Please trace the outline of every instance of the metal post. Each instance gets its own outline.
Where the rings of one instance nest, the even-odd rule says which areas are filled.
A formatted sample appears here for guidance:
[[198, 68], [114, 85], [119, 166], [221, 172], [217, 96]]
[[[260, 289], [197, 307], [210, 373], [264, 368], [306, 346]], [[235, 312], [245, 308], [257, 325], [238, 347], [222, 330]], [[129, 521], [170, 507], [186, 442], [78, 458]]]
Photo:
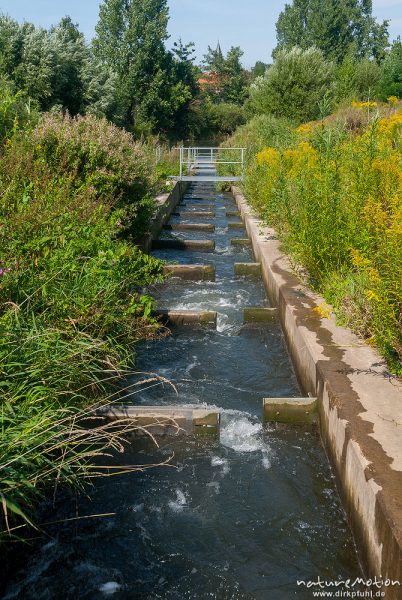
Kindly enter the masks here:
[[241, 160], [242, 164], [241, 168], [242, 174], [242, 181], [244, 178], [244, 148], [242, 148], [241, 151]]
[[183, 147], [180, 147], [180, 181], [182, 181], [183, 171]]

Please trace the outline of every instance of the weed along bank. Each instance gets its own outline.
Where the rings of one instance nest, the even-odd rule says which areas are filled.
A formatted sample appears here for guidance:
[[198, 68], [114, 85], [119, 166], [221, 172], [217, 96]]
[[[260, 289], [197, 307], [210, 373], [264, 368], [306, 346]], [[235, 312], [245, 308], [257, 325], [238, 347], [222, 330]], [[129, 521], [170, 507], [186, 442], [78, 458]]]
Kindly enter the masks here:
[[[112, 590], [115, 597], [127, 598], [139, 593], [145, 598], [311, 598], [312, 591], [384, 592], [386, 598], [401, 598], [398, 584], [386, 586], [386, 578], [398, 580], [399, 542], [396, 515], [390, 513], [397, 505], [397, 485], [394, 489], [393, 505], [387, 505], [386, 486], [390, 472], [379, 470], [391, 461], [376, 462], [358, 434], [373, 439], [378, 429], [362, 427], [362, 407], [375, 389], [376, 410], [391, 420], [391, 407], [400, 400], [400, 390], [374, 370], [375, 352], [357, 341], [351, 333], [313, 311], [321, 302], [293, 276], [273, 232], [260, 224], [237, 187], [230, 192], [216, 191], [215, 160], [203, 158], [194, 163], [192, 180], [176, 184], [172, 193], [160, 198], [152, 238], [145, 242], [154, 258], [165, 261], [165, 280], [143, 289], [156, 299], [154, 314], [170, 334], [139, 344], [136, 373], [130, 374], [122, 401], [98, 414], [104, 422], [130, 419], [144, 433], [131, 436], [122, 459], [117, 453], [105, 461], [106, 470], [123, 465], [142, 465], [142, 472], [127, 473], [96, 480], [87, 497], [77, 497], [74, 515], [107, 515], [99, 520], [68, 521], [72, 516], [64, 506], [56, 506], [56, 513], [51, 542], [39, 545], [24, 569], [6, 588], [6, 598], [31, 598], [45, 592], [57, 597], [61, 577], [70, 597], [96, 597]], [[385, 579], [380, 589], [368, 580], [380, 571]], [[357, 401], [361, 377], [370, 378], [362, 398]], [[391, 430], [387, 432], [388, 453], [392, 443]], [[211, 225], [198, 229], [187, 224]]]

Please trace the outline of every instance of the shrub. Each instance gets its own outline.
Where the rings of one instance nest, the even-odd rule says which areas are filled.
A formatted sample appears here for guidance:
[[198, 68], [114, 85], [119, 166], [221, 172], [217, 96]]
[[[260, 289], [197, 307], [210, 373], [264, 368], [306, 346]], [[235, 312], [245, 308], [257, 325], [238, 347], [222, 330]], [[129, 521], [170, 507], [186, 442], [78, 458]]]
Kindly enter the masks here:
[[267, 71], [265, 76], [257, 78], [251, 87], [251, 106], [257, 113], [270, 114], [279, 117], [285, 117], [300, 122], [315, 119], [320, 113], [319, 105], [324, 96], [332, 96], [334, 88], [334, 65], [326, 60], [320, 50], [313, 48], [305, 50], [296, 47], [289, 51], [282, 50], [277, 53], [275, 62]]
[[0, 481], [3, 511], [0, 523], [5, 529], [23, 514], [32, 519], [32, 508], [49, 484], [61, 480], [76, 484], [84, 473], [92, 451], [75, 452], [74, 439], [69, 443], [69, 432], [74, 431], [80, 408], [91, 402], [107, 401], [111, 383], [118, 384], [120, 375], [132, 362], [135, 342], [155, 334], [158, 325], [149, 317], [153, 300], [140, 292], [144, 285], [161, 280], [162, 263], [142, 253], [132, 242], [145, 228], [153, 209], [150, 199], [154, 184], [152, 151], [142, 144], [134, 143], [129, 135], [106, 122], [89, 117], [74, 119], [57, 115], [45, 115], [32, 131], [15, 134], [3, 149], [0, 165], [0, 336], [1, 426], [0, 453], [4, 467]]
[[357, 60], [350, 56], [347, 56], [337, 70], [336, 75], [336, 98], [338, 102], [356, 100], [366, 100], [375, 98], [377, 94], [377, 90], [380, 73], [380, 67], [376, 61], [366, 58]]
[[259, 151], [249, 165], [246, 176], [245, 189], [250, 200], [267, 222], [277, 230], [287, 251], [307, 270], [311, 284], [333, 303], [342, 321], [379, 348], [395, 373], [402, 373], [401, 309], [402, 251], [402, 184], [401, 169], [402, 147], [402, 107], [391, 108], [394, 99], [389, 107], [372, 106], [367, 103], [358, 103], [351, 109], [360, 115], [359, 128], [350, 131], [348, 124], [338, 115], [319, 122], [302, 125], [295, 130], [296, 139], [285, 147], [274, 144]]
[[394, 96], [401, 99], [402, 97], [402, 43], [399, 38], [393, 45], [389, 53], [384, 60], [381, 66], [381, 72], [378, 84], [378, 92], [380, 100], [386, 100], [389, 96]]
[[37, 118], [37, 113], [35, 108], [27, 97], [21, 91], [15, 92], [14, 87], [4, 76], [0, 76], [0, 144], [22, 128], [27, 127], [30, 123], [34, 123]]
[[229, 103], [221, 103], [219, 104], [211, 105], [210, 116], [211, 129], [218, 134], [228, 135], [231, 134], [246, 121], [243, 107], [237, 104]]

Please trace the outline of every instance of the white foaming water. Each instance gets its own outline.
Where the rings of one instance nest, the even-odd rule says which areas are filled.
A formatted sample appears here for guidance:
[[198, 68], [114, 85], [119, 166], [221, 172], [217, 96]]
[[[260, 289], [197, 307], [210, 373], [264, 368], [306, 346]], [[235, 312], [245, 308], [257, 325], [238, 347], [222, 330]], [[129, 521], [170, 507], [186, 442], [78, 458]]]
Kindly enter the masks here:
[[264, 468], [270, 468], [270, 461], [268, 457], [270, 449], [264, 441], [262, 436], [263, 430], [263, 426], [258, 423], [254, 423], [243, 414], [235, 419], [231, 419], [226, 423], [222, 423], [220, 438], [221, 444], [234, 450], [240, 453], [250, 453], [259, 451], [263, 453], [263, 464]]
[[187, 504], [187, 500], [185, 495], [183, 491], [177, 488], [176, 493], [176, 500], [171, 501], [170, 500], [168, 504], [171, 509], [175, 512], [180, 512], [184, 510], [184, 508]]
[[225, 475], [229, 473], [230, 471], [230, 467], [227, 460], [217, 456], [213, 456], [211, 459], [211, 466], [214, 467], [222, 467], [222, 474]]
[[99, 587], [99, 591], [104, 594], [107, 595], [112, 595], [121, 590], [121, 585], [116, 582], [107, 582]]

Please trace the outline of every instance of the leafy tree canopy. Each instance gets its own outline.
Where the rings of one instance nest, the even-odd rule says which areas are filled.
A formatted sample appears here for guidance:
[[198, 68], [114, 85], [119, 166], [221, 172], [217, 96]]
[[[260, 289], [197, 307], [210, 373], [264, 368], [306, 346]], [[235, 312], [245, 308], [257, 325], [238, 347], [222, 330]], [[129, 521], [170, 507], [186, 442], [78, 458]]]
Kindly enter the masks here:
[[320, 111], [320, 105], [324, 98], [330, 99], [334, 90], [335, 71], [333, 63], [327, 61], [324, 57], [322, 51], [316, 48], [310, 48], [305, 50], [295, 47], [289, 51], [283, 50], [278, 51], [274, 64], [269, 68], [264, 76], [257, 78], [251, 86], [250, 99], [250, 106], [252, 114], [269, 114], [279, 117], [284, 117], [299, 122], [303, 122], [318, 118]]
[[391, 96], [395, 96], [402, 99], [402, 43], [400, 37], [393, 43], [391, 50], [387, 55], [381, 66], [381, 73], [378, 85], [379, 97], [384, 100]]
[[166, 0], [104, 0], [100, 8], [99, 20], [96, 29], [96, 36], [93, 42], [93, 49], [96, 57], [115, 71], [118, 77], [117, 94], [121, 110], [121, 124], [131, 126], [138, 132], [155, 131], [167, 131], [173, 127], [177, 113], [181, 113], [191, 100], [196, 90], [196, 78], [192, 62], [192, 46], [179, 43], [172, 52], [167, 51], [165, 45], [167, 39], [168, 9]]
[[87, 46], [83, 35], [69, 17], [63, 18], [59, 24], [48, 31], [28, 23], [20, 24], [6, 16], [0, 16], [0, 70], [23, 91], [36, 101], [42, 110], [48, 110], [55, 107], [66, 109], [73, 115], [90, 111], [99, 116], [109, 116], [113, 110], [114, 84], [114, 74], [98, 63]]
[[341, 63], [347, 54], [353, 54], [355, 58], [369, 57], [380, 61], [385, 56], [385, 50], [388, 45], [388, 20], [379, 24], [372, 15], [372, 0], [293, 0], [292, 4], [286, 4], [285, 8], [280, 15], [276, 26], [278, 44], [275, 52], [295, 46], [305, 49], [314, 46], [322, 50], [325, 58]]
[[241, 59], [244, 54], [240, 47], [231, 47], [225, 57], [222, 51], [219, 43], [215, 51], [209, 45], [207, 53], [204, 57], [203, 65], [209, 73], [215, 76], [217, 80], [215, 89], [213, 91], [212, 95], [215, 101], [233, 104], [243, 104], [248, 94], [248, 76], [246, 71], [242, 65]]

